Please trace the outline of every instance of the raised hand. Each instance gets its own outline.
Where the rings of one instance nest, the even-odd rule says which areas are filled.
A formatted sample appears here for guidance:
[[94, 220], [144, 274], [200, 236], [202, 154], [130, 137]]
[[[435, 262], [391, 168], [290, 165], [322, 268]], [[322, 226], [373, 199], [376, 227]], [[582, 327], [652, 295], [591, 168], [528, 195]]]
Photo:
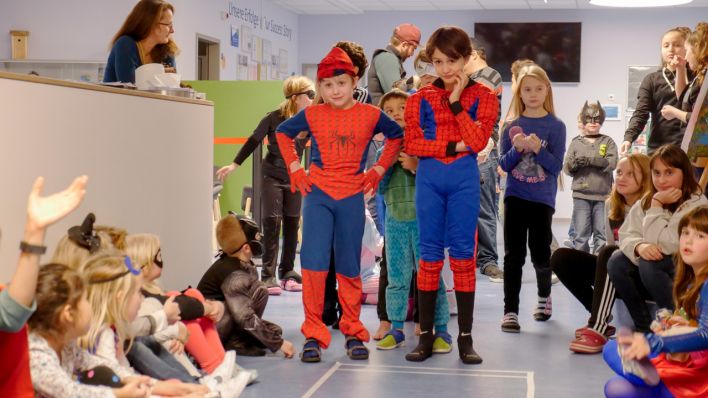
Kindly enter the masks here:
[[28, 226], [39, 229], [43, 229], [63, 218], [77, 208], [86, 193], [85, 189], [88, 179], [86, 175], [75, 178], [69, 187], [62, 191], [46, 197], [41, 196], [44, 185], [44, 177], [38, 177], [35, 181], [31, 192], [28, 199], [27, 211], [28, 219]]

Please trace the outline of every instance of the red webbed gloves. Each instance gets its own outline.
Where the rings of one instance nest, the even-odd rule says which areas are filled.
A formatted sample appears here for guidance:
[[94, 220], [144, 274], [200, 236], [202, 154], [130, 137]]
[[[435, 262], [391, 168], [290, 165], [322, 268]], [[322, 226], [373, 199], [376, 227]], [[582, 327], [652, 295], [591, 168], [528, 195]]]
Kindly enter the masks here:
[[[363, 181], [364, 183], [363, 187], [363, 191], [366, 195], [370, 193], [373, 195], [376, 191], [385, 171], [382, 166], [377, 165], [365, 172]], [[381, 174], [376, 170], [380, 168], [383, 172]]]
[[288, 166], [288, 172], [290, 180], [290, 189], [292, 193], [295, 193], [298, 189], [304, 198], [311, 190], [312, 183], [309, 178], [305, 171], [302, 167], [298, 168], [295, 172], [291, 172]]
[[[282, 133], [276, 133], [276, 139], [286, 165], [286, 169], [288, 173], [291, 185], [290, 188], [291, 192], [295, 193], [298, 189], [304, 197], [309, 192], [311, 192], [311, 187], [312, 183], [309, 178], [304, 169], [299, 163], [293, 139]], [[291, 166], [294, 162], [298, 163], [299, 168], [293, 172], [291, 170]]]

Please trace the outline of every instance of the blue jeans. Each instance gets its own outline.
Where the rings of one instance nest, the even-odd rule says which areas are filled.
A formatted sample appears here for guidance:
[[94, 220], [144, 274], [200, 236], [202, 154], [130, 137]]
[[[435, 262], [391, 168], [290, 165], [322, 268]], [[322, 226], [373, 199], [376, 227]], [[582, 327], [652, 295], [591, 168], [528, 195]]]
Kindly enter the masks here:
[[135, 339], [130, 350], [126, 355], [131, 366], [140, 373], [154, 378], [160, 380], [178, 379], [182, 382], [197, 384], [199, 380], [190, 374], [177, 360], [171, 353], [151, 336], [142, 336]]
[[479, 165], [480, 179], [480, 208], [478, 220], [478, 238], [477, 267], [483, 272], [488, 265], [498, 265], [497, 240], [498, 198], [496, 190], [498, 161], [496, 149], [493, 149], [490, 153], [487, 159]]
[[593, 253], [597, 252], [606, 242], [604, 230], [605, 217], [604, 213], [605, 205], [604, 201], [599, 201], [576, 198], [573, 198], [573, 203], [572, 224], [575, 229], [575, 237], [574, 239], [575, 249], [590, 252], [590, 248], [589, 243], [591, 235], [593, 239]]

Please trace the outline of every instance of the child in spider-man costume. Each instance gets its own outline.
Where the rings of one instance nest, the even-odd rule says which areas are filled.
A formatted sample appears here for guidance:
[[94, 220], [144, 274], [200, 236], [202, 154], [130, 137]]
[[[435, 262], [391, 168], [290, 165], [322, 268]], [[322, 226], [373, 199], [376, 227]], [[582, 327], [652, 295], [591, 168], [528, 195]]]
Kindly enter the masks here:
[[490, 89], [469, 79], [462, 70], [472, 52], [468, 35], [461, 29], [454, 27], [443, 27], [433, 32], [426, 46], [426, 53], [433, 63], [439, 78], [429, 85], [422, 88], [407, 101], [404, 117], [406, 125], [405, 153], [420, 157], [416, 178], [416, 211], [420, 234], [420, 257], [418, 277], [419, 301], [419, 313], [421, 332], [418, 346], [405, 357], [411, 361], [423, 361], [432, 355], [435, 337], [433, 333], [434, 312], [440, 275], [444, 259], [444, 247], [449, 244], [450, 267], [454, 274], [454, 285], [458, 311], [459, 336], [457, 341], [460, 358], [464, 364], [477, 364], [483, 361], [474, 350], [471, 334], [474, 304], [475, 282], [476, 225], [479, 212], [480, 177], [475, 154], [486, 146], [496, 120], [498, 111], [498, 100]]
[[[303, 239], [300, 258], [303, 274], [303, 300], [306, 317], [301, 329], [306, 338], [301, 358], [303, 362], [319, 362], [321, 356], [320, 347], [327, 348], [332, 338], [322, 320], [325, 285], [333, 246], [334, 251], [340, 302], [343, 308], [343, 316], [340, 322], [340, 329], [345, 334], [347, 354], [351, 359], [367, 359], [369, 353], [362, 341], [369, 341], [369, 333], [359, 319], [361, 302], [360, 254], [365, 219], [364, 206], [364, 193], [374, 192], [385, 171], [394, 161], [401, 147], [402, 129], [377, 107], [355, 102], [351, 94], [358, 81], [352, 61], [343, 50], [335, 47], [318, 65], [317, 82], [319, 94], [323, 96], [325, 103], [311, 106], [281, 124], [277, 129], [277, 139], [287, 166], [291, 182], [291, 189], [299, 189], [305, 197], [303, 208]], [[302, 131], [309, 132], [312, 140], [311, 164], [309, 176], [302, 168], [294, 148], [293, 139]], [[367, 148], [374, 134], [383, 132], [387, 139], [386, 148], [377, 164], [364, 173]]]

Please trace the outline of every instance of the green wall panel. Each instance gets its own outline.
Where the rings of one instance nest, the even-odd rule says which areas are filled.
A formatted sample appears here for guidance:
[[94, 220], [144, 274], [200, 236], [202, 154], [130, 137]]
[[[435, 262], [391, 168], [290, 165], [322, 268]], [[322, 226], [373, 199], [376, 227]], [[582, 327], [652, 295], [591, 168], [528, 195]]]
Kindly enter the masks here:
[[[283, 99], [282, 81], [185, 81], [197, 91], [206, 93], [208, 100], [214, 102], [214, 129], [214, 137], [249, 137], [257, 125], [266, 113], [276, 109]], [[252, 159], [250, 158], [227, 178], [220, 199], [222, 215], [230, 209], [241, 213], [241, 199], [243, 186], [252, 186]], [[214, 146], [214, 157], [215, 165], [222, 166], [231, 163], [242, 145], [220, 144]]]

